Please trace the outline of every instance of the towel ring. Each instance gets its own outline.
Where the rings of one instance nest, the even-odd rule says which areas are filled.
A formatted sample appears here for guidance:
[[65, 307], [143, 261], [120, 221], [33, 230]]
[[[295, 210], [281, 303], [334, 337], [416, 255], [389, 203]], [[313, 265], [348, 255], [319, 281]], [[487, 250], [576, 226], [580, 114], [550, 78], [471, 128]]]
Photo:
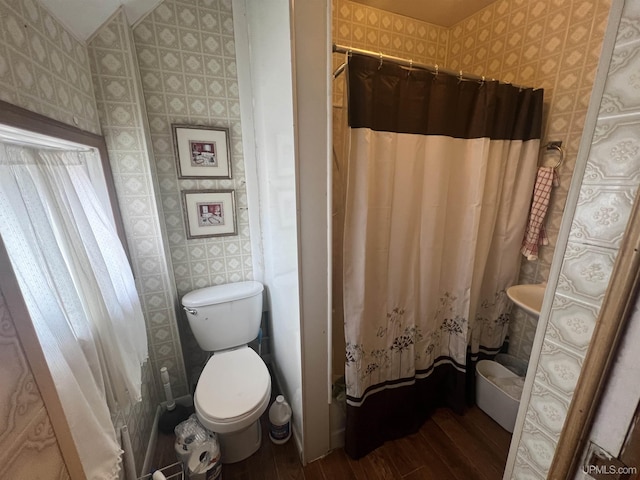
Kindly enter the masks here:
[[560, 156], [558, 160], [555, 165], [554, 164], [552, 168], [556, 169], [563, 163], [564, 159], [565, 152], [561, 145], [561, 142], [549, 142], [545, 147], [546, 151], [552, 150], [556, 150], [559, 152]]

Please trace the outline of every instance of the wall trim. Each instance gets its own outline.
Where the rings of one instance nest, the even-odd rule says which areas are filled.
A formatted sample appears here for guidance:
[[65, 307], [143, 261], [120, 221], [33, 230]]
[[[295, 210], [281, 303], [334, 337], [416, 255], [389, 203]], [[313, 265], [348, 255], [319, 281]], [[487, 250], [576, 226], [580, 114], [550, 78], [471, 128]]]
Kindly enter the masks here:
[[303, 465], [325, 455], [330, 451], [330, 415], [329, 408], [331, 400], [330, 340], [331, 308], [331, 195], [328, 189], [331, 176], [331, 156], [329, 147], [331, 99], [331, 44], [328, 27], [331, 23], [331, 2], [324, 0], [305, 2], [290, 1], [294, 121], [294, 142], [296, 161], [296, 187], [298, 211], [298, 247], [299, 263], [301, 355], [302, 365]]
[[150, 471], [152, 462], [155, 455], [156, 448], [157, 444], [158, 430], [158, 424], [161, 413], [163, 409], [160, 405], [157, 405], [156, 411], [153, 422], [152, 427], [147, 444], [147, 447], [143, 464], [140, 469], [139, 474], [140, 476], [144, 476]]

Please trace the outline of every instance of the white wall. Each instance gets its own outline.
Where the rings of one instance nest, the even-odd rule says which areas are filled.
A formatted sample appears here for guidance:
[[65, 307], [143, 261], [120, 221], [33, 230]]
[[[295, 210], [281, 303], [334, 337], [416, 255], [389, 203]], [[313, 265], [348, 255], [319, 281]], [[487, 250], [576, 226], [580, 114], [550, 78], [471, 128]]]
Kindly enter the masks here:
[[[327, 0], [304, 1], [286, 0], [235, 0], [233, 5], [243, 128], [244, 157], [247, 164], [247, 190], [250, 204], [259, 204], [259, 216], [251, 220], [255, 277], [266, 284], [270, 304], [272, 353], [275, 373], [293, 408], [294, 430], [303, 462], [313, 461], [329, 451], [329, 296], [330, 286], [329, 255], [329, 149], [330, 7]], [[259, 228], [261, 236], [253, 234]]]
[[330, 78], [330, 13], [328, 0], [292, 0], [294, 56], [293, 61], [299, 218], [299, 251], [302, 321], [302, 372], [304, 423], [305, 429], [303, 455], [303, 462], [311, 461], [326, 454], [330, 448], [329, 387], [331, 381], [329, 377], [330, 337], [329, 327], [331, 323], [329, 294], [331, 281], [329, 257], [331, 208], [329, 204], [330, 180], [329, 168], [330, 92], [328, 83]]
[[263, 257], [253, 264], [263, 263], [254, 275], [266, 285], [270, 316], [270, 337], [275, 374], [293, 410], [293, 422], [294, 434], [301, 450], [303, 434], [301, 359], [300, 302], [298, 268], [298, 252], [293, 91], [291, 69], [290, 13], [288, 0], [234, 0], [233, 4], [239, 84], [243, 123], [243, 140], [245, 160], [247, 167], [247, 187], [250, 203], [258, 202], [259, 208], [251, 207], [249, 212], [259, 211], [259, 219], [253, 219], [252, 225], [261, 228], [261, 243], [254, 243], [254, 255]]

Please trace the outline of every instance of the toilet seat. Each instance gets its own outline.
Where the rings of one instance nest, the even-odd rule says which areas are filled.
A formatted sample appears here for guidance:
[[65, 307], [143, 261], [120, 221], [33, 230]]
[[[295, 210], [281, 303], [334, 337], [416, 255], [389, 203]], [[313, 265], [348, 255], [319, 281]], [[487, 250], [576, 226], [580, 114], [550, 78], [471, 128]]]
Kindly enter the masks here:
[[267, 367], [255, 351], [246, 345], [237, 349], [215, 353], [207, 363], [197, 383], [194, 399], [196, 413], [201, 423], [210, 430], [219, 433], [227, 433], [240, 430], [254, 423], [266, 409], [270, 400], [271, 386], [271, 380]]

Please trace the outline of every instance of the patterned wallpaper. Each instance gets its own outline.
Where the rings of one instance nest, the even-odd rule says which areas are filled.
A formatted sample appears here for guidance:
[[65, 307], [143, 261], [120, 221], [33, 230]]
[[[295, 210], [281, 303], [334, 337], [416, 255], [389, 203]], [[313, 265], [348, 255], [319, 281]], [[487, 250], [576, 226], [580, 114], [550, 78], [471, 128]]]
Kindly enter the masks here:
[[[136, 77], [136, 61], [130, 31], [121, 15], [117, 16], [91, 40], [90, 57], [86, 46], [78, 42], [44, 9], [36, 1], [7, 2], [0, 0], [0, 99], [99, 134], [102, 126], [107, 142], [121, 210], [148, 329], [151, 361], [143, 369], [143, 401], [127, 411], [114, 412], [113, 420], [117, 428], [125, 422], [129, 427], [138, 467], [141, 466], [160, 391], [153, 374], [163, 365], [170, 369], [175, 396], [186, 394], [188, 390], [177, 326], [175, 306], [177, 299], [174, 282], [163, 245], [162, 227], [155, 197], [152, 172], [155, 165], [148, 160], [142, 92]], [[11, 404], [1, 401], [0, 410]], [[5, 347], [0, 345], [0, 356], [5, 352]], [[35, 464], [26, 460], [23, 467]]]
[[[168, 0], [161, 4], [134, 29], [135, 43], [150, 127], [153, 151], [170, 250], [171, 260], [179, 297], [196, 288], [251, 279], [253, 274], [243, 155], [231, 0], [204, 0], [194, 1]], [[172, 123], [229, 127], [233, 178], [229, 180], [178, 180], [171, 128]], [[186, 240], [181, 195], [181, 190], [234, 189], [236, 193], [238, 235], [223, 237]], [[196, 344], [184, 317], [180, 324], [188, 370], [192, 383], [206, 357]]]
[[[449, 35], [448, 28], [421, 21], [347, 0], [332, 0], [332, 29], [333, 43], [411, 59], [420, 63], [445, 65]], [[344, 76], [340, 76], [334, 84], [334, 104], [342, 105], [342, 97], [344, 90]], [[334, 69], [344, 62], [344, 54], [334, 53], [333, 57]]]
[[[100, 132], [86, 48], [72, 37], [49, 13], [33, 0], [0, 0], [0, 99], [95, 133]], [[46, 410], [14, 328], [13, 321], [0, 294], [0, 403], [0, 478], [49, 478], [60, 480], [69, 478]]]
[[[142, 78], [142, 91], [147, 107], [155, 162], [149, 165], [144, 154], [144, 120], [134, 98], [139, 95], [132, 62], [131, 39], [122, 17], [117, 15], [92, 41], [90, 48], [100, 115], [108, 140], [128, 231], [148, 322], [152, 352], [152, 367], [180, 359], [172, 307], [171, 272], [175, 277], [179, 295], [202, 286], [251, 278], [251, 258], [243, 170], [231, 7], [229, 0], [201, 0], [197, 2], [166, 0], [135, 29], [135, 46]], [[556, 192], [548, 226], [554, 243], [579, 142], [610, 1], [500, 0], [449, 31], [343, 0], [334, 0], [334, 41], [411, 58], [427, 63], [443, 63], [449, 53], [447, 67], [544, 87], [547, 93], [546, 138], [563, 139], [569, 155], [561, 170], [561, 186]], [[523, 434], [519, 446], [514, 478], [544, 478], [579, 371], [638, 181], [640, 105], [634, 95], [640, 58], [640, 15], [628, 4], [619, 37], [593, 146], [575, 216]], [[0, 98], [71, 124], [93, 132], [100, 132], [87, 51], [33, 0], [0, 1]], [[11, 322], [0, 296], [1, 345], [0, 375], [17, 386], [3, 391], [7, 398], [0, 398], [1, 421], [8, 425], [15, 412], [33, 412], [16, 420], [10, 450], [5, 450], [0, 475], [18, 479], [25, 475], [11, 468], [46, 466], [47, 473], [60, 472], [57, 478], [68, 478], [50, 428], [28, 429], [47, 422]], [[176, 122], [230, 127], [234, 178], [228, 181], [178, 180], [173, 156], [170, 124]], [[180, 189], [236, 188], [240, 235], [203, 241], [185, 239], [180, 201]], [[532, 282], [547, 279], [553, 246], [543, 251], [540, 261], [523, 265], [523, 279]], [[156, 214], [166, 223], [173, 273], [162, 267], [161, 222], [152, 223]], [[142, 412], [123, 412], [122, 421], [140, 418], [140, 424], [133, 427], [143, 441], [149, 406]], [[162, 213], [153, 210], [153, 169], [157, 170]], [[36, 446], [41, 445], [37, 461], [29, 460], [26, 445]], [[187, 388], [177, 363], [175, 380]], [[151, 385], [151, 369], [145, 369], [146, 385]], [[158, 393], [148, 387], [144, 397], [153, 398]], [[21, 434], [31, 442], [20, 442]]]
[[[526, 86], [545, 88], [545, 116], [542, 143], [554, 140], [562, 140], [566, 153], [564, 162], [558, 169], [560, 184], [553, 192], [546, 225], [551, 245], [540, 248], [540, 258], [536, 261], [522, 260], [520, 283], [538, 283], [547, 281], [586, 115], [610, 5], [610, 0], [499, 0], [451, 28], [447, 64], [450, 69], [466, 71]], [[510, 331], [510, 353], [527, 360], [531, 352], [537, 321], [514, 307]], [[552, 166], [558, 159], [557, 154], [549, 154], [540, 161]]]
[[[114, 424], [128, 423], [139, 467], [158, 396], [153, 374], [163, 365], [170, 368], [175, 396], [189, 392], [178, 331], [182, 329], [194, 365], [204, 358], [184, 321], [178, 324], [175, 308], [181, 295], [194, 288], [252, 278], [252, 271], [234, 49], [233, 24], [230, 1], [164, 2], [136, 28], [135, 43], [121, 14], [117, 15], [90, 40], [90, 62], [86, 47], [75, 40], [34, 0], [0, 1], [0, 98], [68, 123], [99, 134], [101, 123], [107, 141], [133, 264], [147, 322], [151, 360], [144, 370], [144, 402], [129, 411], [116, 413]], [[177, 181], [170, 126], [174, 122], [230, 127], [234, 179], [226, 181]], [[239, 235], [209, 240], [185, 240], [180, 189], [232, 188], [236, 190]], [[150, 141], [145, 116], [144, 101], [148, 108], [152, 137]], [[138, 62], [142, 70], [143, 88], [135, 75]], [[147, 158], [155, 153], [154, 162]]]
[[69, 34], [36, 0], [0, 0], [0, 99], [13, 104], [94, 133], [100, 133], [86, 47]]
[[128, 411], [117, 412], [113, 422], [117, 426], [127, 423], [135, 454], [137, 466], [141, 468], [161, 388], [157, 381], [157, 373], [163, 365], [169, 369], [174, 396], [188, 394], [187, 383], [175, 309], [177, 298], [166, 246], [167, 242], [156, 198], [158, 187], [155, 183], [155, 167], [149, 156], [148, 130], [131, 31], [124, 14], [121, 10], [89, 40], [88, 48], [100, 121], [106, 140], [126, 234], [132, 256], [133, 268], [146, 320], [150, 359], [143, 369], [143, 400]]
[[549, 321], [546, 328], [542, 351], [536, 370], [533, 391], [527, 411], [523, 434], [519, 440], [513, 478], [542, 479], [546, 476], [591, 337], [601, 303], [609, 281], [614, 262], [640, 181], [640, 98], [637, 93], [640, 86], [640, 4], [631, 0], [626, 0], [615, 48], [609, 68], [605, 89], [574, 215]]
[[332, 0], [333, 15], [332, 22], [333, 39], [334, 43], [375, 51], [380, 51], [385, 54], [413, 58], [416, 62], [445, 64], [447, 52], [447, 43], [450, 29], [411, 18], [346, 0]]

